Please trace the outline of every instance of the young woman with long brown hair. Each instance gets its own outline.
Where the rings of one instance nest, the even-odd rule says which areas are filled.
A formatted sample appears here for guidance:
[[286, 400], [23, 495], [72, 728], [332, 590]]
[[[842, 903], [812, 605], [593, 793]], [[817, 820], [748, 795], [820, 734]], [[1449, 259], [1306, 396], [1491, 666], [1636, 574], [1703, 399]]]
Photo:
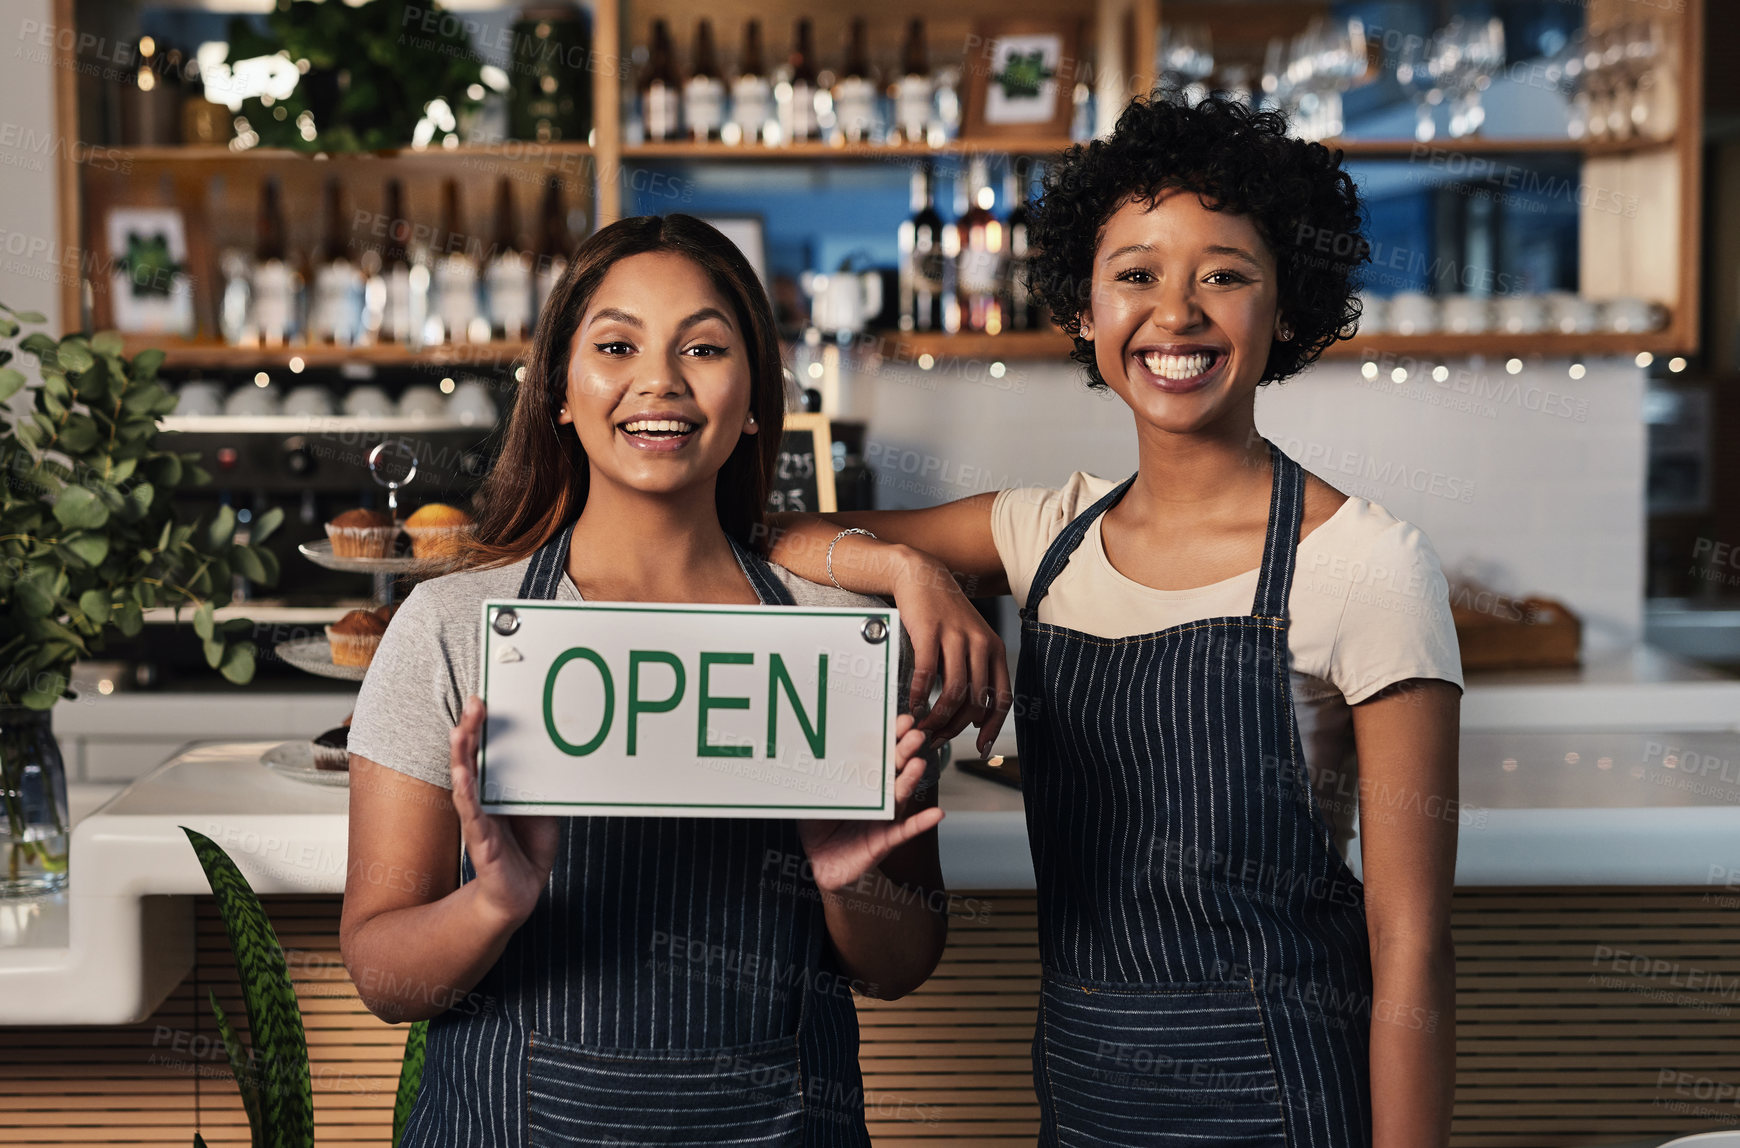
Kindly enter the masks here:
[[894, 822], [494, 816], [481, 812], [474, 764], [484, 707], [476, 697], [479, 603], [488, 597], [862, 606], [869, 599], [806, 581], [768, 563], [756, 549], [783, 420], [782, 366], [770, 306], [749, 264], [724, 236], [696, 218], [675, 215], [620, 220], [583, 242], [541, 318], [465, 569], [417, 585], [392, 620], [365, 680], [352, 723], [349, 874], [341, 930], [344, 959], [370, 1010], [392, 1022], [432, 1017], [421, 1091], [404, 1138], [405, 1145], [666, 1144], [867, 1145], [852, 991], [898, 997], [928, 977], [944, 945], [947, 916], [935, 909], [942, 886], [935, 841], [934, 786], [924, 786], [923, 736], [901, 717]]

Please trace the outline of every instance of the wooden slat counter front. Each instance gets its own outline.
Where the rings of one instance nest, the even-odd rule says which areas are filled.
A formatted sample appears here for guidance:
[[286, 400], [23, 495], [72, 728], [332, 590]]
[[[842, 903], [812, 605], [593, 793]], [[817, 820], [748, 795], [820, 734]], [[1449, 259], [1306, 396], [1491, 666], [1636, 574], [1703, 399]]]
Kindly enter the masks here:
[[[1459, 954], [1457, 1145], [1524, 1146], [1606, 1144], [1740, 1123], [1740, 735], [1711, 726], [1691, 733], [1464, 731], [1462, 847], [1455, 923]], [[42, 904], [28, 930], [40, 943], [0, 949], [0, 1025], [33, 1013], [34, 1025], [8, 1028], [0, 1042], [0, 1144], [188, 1144], [197, 1126], [213, 1147], [246, 1143], [246, 1125], [203, 1001], [212, 988], [234, 1018], [243, 1015], [221, 923], [174, 849], [177, 823], [241, 832], [231, 851], [266, 898], [299, 989], [313, 1060], [319, 1145], [385, 1144], [404, 1030], [379, 1023], [362, 1008], [338, 958], [344, 790], [321, 791], [268, 773], [254, 762], [264, 743], [206, 747], [174, 759], [77, 827], [72, 899], [101, 891], [98, 858], [130, 859], [134, 921], [130, 951], [81, 952], [80, 912]], [[1038, 973], [1034, 903], [1018, 792], [950, 770], [944, 776], [943, 862], [955, 892], [949, 949], [932, 981], [903, 1002], [859, 1001], [866, 1107], [877, 1146], [1032, 1144], [1038, 1117], [1028, 1070]], [[87, 1018], [118, 1007], [110, 978], [130, 960], [147, 1015], [133, 1023], [50, 1024], [49, 1009]], [[151, 949], [166, 998], [136, 973]], [[279, 829], [250, 849], [247, 834], [263, 823]], [[24, 909], [5, 907], [15, 937]], [[66, 968], [56, 982], [57, 937]]]

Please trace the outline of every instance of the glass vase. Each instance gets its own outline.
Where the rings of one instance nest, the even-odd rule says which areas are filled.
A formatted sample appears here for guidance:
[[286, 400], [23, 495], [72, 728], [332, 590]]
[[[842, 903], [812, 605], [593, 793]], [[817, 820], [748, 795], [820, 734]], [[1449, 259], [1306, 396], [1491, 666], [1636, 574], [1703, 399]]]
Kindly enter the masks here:
[[51, 710], [37, 710], [19, 706], [0, 706], [0, 802], [5, 816], [0, 821], [0, 897], [27, 897], [58, 891], [66, 886], [68, 874], [68, 847], [70, 836], [65, 771], [60, 749], [52, 731]]

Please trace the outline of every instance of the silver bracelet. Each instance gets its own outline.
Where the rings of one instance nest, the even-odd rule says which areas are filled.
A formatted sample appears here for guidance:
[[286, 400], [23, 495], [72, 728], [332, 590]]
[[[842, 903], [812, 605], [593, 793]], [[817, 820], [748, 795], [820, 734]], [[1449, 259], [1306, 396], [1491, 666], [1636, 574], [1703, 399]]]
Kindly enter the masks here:
[[826, 565], [827, 573], [832, 583], [843, 591], [847, 590], [838, 581], [833, 572], [832, 563], [834, 549], [840, 540], [851, 535], [863, 535], [873, 539], [877, 537], [870, 531], [860, 528], [849, 528], [841, 531], [831, 542], [827, 550]]

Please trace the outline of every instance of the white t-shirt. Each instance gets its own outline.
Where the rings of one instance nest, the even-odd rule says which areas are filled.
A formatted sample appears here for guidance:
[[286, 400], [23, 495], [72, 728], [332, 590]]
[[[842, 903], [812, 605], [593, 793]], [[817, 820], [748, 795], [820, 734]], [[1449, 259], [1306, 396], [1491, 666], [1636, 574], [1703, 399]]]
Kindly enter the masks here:
[[[1411, 678], [1439, 679], [1463, 686], [1459, 649], [1448, 602], [1448, 588], [1432, 545], [1419, 529], [1364, 498], [1350, 497], [1329, 519], [1300, 540], [1289, 600], [1288, 644], [1293, 698], [1306, 767], [1336, 843], [1344, 853], [1354, 834], [1358, 785], [1351, 707], [1394, 683]], [[1106, 556], [1101, 531], [1103, 515], [1095, 520], [1040, 604], [1038, 621], [1104, 637], [1140, 635], [1207, 618], [1251, 613], [1259, 575], [1255, 569], [1203, 587], [1169, 591], [1145, 586], [1121, 574]], [[1060, 489], [1022, 488], [1001, 491], [992, 505], [992, 533], [1016, 603], [1024, 606], [1033, 577], [1048, 547], [1065, 526], [1118, 483], [1077, 471]]]

